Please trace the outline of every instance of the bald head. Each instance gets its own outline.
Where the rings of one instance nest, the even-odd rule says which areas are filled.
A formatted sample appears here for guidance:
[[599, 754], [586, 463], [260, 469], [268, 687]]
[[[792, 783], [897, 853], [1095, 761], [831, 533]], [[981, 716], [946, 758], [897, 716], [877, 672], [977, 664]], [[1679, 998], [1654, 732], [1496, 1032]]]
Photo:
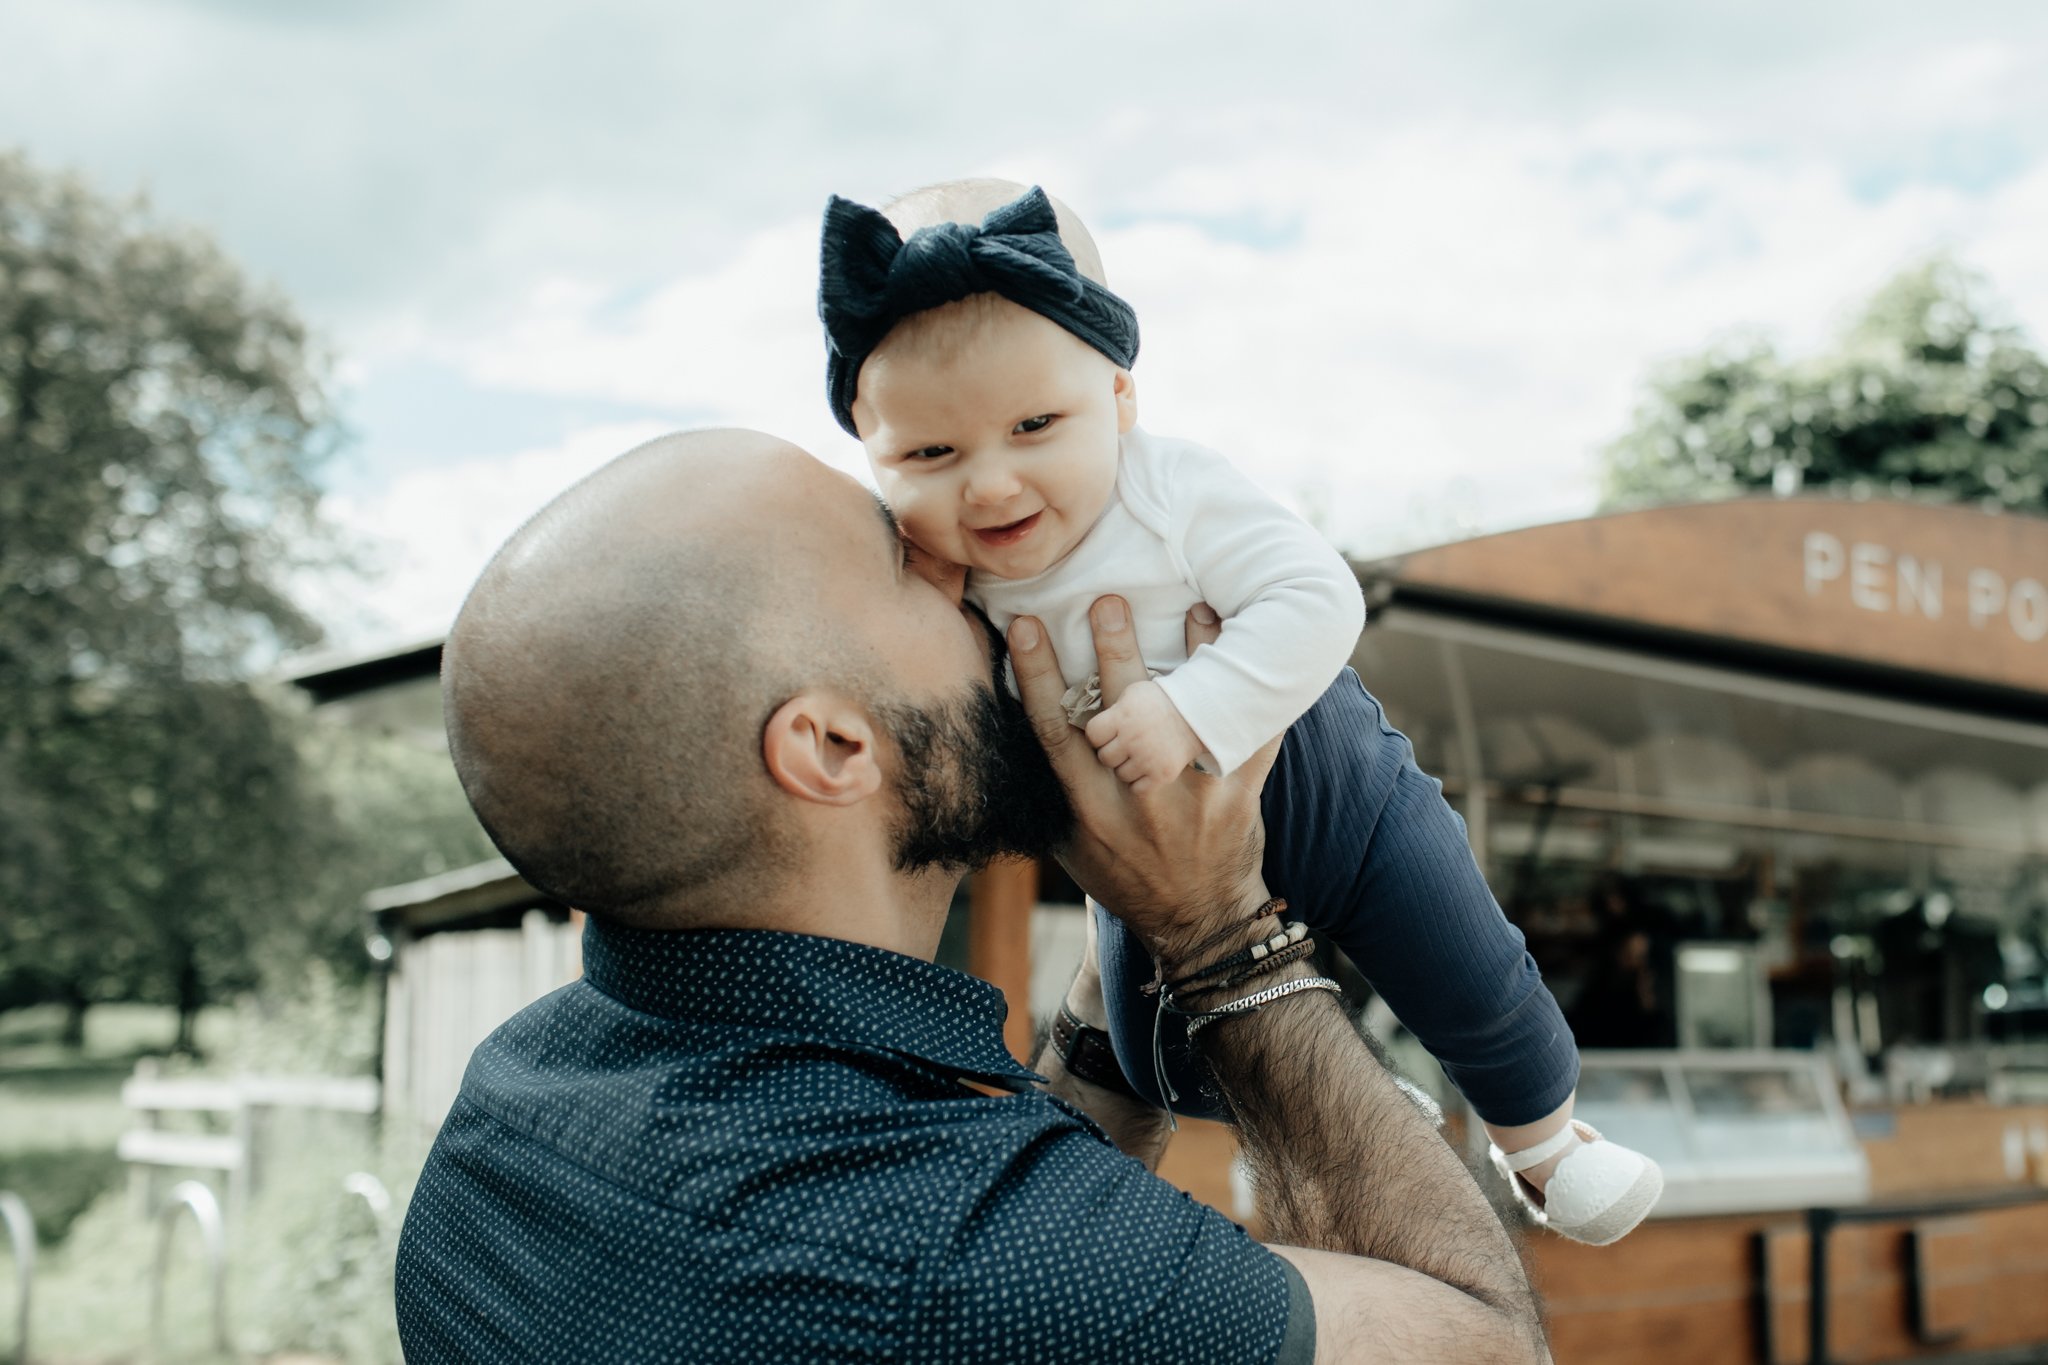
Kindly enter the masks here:
[[489, 564], [460, 613], [444, 654], [443, 685], [451, 754], [474, 809], [508, 860], [538, 888], [579, 908], [645, 927], [681, 927], [682, 907], [697, 899], [737, 893], [785, 852], [786, 833], [760, 753], [761, 728], [777, 704], [820, 676], [860, 673], [862, 661], [836, 656], [811, 578], [815, 568], [774, 528], [798, 524], [824, 481], [847, 482], [798, 449], [758, 433], [710, 430], [662, 438], [616, 459], [556, 499], [508, 541]]

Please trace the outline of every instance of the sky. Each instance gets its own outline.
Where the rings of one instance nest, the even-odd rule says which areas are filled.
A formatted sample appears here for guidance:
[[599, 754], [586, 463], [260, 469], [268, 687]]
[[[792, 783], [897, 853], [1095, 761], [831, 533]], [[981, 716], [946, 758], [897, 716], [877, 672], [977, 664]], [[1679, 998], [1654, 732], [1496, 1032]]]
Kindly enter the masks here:
[[524, 0], [73, 0], [0, 6], [0, 142], [204, 230], [292, 300], [321, 342], [350, 441], [327, 471], [329, 514], [364, 547], [371, 578], [303, 586], [338, 652], [368, 652], [441, 634], [492, 549], [554, 493], [637, 442], [675, 427], [737, 425], [770, 430], [857, 474], [863, 457], [826, 410], [814, 296], [818, 214], [832, 192], [871, 202], [933, 180], [986, 173], [1044, 185], [1090, 222], [1114, 286], [1141, 316], [1140, 421], [1215, 446], [1350, 552], [1371, 555], [1592, 511], [1599, 461], [1659, 365], [1738, 335], [1763, 335], [1793, 353], [1820, 348], [1891, 273], [1939, 250], [1982, 272], [2005, 318], [2048, 341], [2048, 7], [2032, 0], [1934, 5], [1828, 0], [1678, 6], [1591, 0], [1219, 4], [1196, 0], [986, 6], [784, 0], [762, 5]]

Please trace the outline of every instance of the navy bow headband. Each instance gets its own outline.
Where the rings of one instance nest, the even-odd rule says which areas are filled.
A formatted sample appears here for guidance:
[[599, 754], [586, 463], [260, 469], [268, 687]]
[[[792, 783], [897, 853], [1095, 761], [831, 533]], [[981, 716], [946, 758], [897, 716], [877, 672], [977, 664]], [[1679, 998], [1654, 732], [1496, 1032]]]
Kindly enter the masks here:
[[918, 228], [906, 242], [883, 213], [834, 195], [827, 205], [823, 228], [818, 309], [826, 334], [828, 399], [842, 428], [858, 436], [851, 412], [861, 366], [892, 328], [906, 317], [981, 292], [994, 292], [1050, 319], [1126, 369], [1136, 361], [1139, 337], [1135, 313], [1123, 299], [1081, 273], [1058, 234], [1056, 214], [1042, 189], [1034, 187], [1018, 199], [989, 213], [981, 224], [944, 223]]

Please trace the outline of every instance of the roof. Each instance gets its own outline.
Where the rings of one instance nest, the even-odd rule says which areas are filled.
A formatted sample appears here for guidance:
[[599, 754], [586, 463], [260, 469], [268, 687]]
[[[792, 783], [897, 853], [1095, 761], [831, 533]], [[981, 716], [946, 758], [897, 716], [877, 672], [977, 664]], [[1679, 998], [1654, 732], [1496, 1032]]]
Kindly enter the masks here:
[[1817, 498], [1747, 498], [1623, 512], [1480, 537], [1365, 565], [1361, 572], [1375, 596], [1736, 661], [2003, 709], [2039, 710], [2048, 681], [2048, 519], [1910, 502]]
[[437, 638], [366, 654], [320, 654], [296, 661], [285, 670], [285, 679], [308, 693], [317, 704], [329, 702], [403, 683], [438, 676], [444, 641]]
[[493, 859], [412, 882], [378, 889], [364, 896], [364, 909], [381, 921], [396, 921], [415, 931], [498, 911], [556, 905], [555, 901], [529, 884], [502, 859]]

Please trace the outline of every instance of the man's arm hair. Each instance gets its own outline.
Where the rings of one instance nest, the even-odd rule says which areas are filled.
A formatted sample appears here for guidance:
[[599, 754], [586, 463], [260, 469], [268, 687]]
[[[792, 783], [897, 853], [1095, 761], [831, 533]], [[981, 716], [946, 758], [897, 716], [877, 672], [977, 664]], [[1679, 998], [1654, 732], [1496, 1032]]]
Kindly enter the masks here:
[[1469, 1173], [1426, 1115], [1375, 1058], [1339, 1005], [1321, 992], [1303, 992], [1244, 1017], [1218, 1021], [1199, 1036], [1219, 1088], [1233, 1111], [1269, 1238], [1302, 1271], [1317, 1305], [1318, 1362], [1375, 1361], [1535, 1362], [1547, 1360], [1538, 1304], [1512, 1240]]

